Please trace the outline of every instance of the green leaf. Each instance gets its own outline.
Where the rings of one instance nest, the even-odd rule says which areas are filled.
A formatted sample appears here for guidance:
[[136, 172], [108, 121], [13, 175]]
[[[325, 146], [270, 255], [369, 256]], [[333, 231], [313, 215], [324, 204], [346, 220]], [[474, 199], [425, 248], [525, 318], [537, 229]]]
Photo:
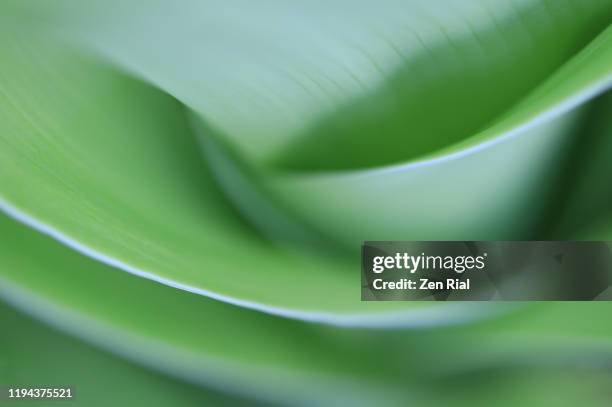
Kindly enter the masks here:
[[[371, 376], [379, 362], [378, 346], [391, 362], [391, 349], [382, 345], [373, 332], [355, 330], [349, 336], [347, 331], [270, 316], [171, 288], [112, 269], [66, 248], [58, 243], [3, 216], [0, 220], [0, 230], [3, 235], [11, 235], [11, 240], [0, 247], [0, 297], [35, 316], [101, 347], [189, 381], [225, 389], [238, 389], [243, 393], [268, 400], [289, 402], [299, 400], [328, 404], [332, 400], [369, 405], [375, 400], [392, 400], [399, 395], [401, 378], [393, 374], [398, 370], [409, 374], [416, 366], [394, 363], [395, 367], [378, 377]], [[373, 347], [371, 351], [362, 347], [370, 342]], [[313, 394], [312, 388], [320, 389]]]
[[612, 27], [609, 27], [584, 49], [564, 65], [524, 100], [508, 111], [489, 127], [463, 142], [416, 162], [370, 170], [315, 174], [280, 174], [270, 183], [281, 203], [292, 208], [297, 217], [315, 225], [320, 230], [351, 246], [362, 240], [492, 240], [537, 238], [537, 220], [553, 197], [551, 186], [558, 172], [572, 130], [582, 114], [574, 109], [612, 86]]
[[[572, 143], [565, 159], [566, 164], [560, 176], [563, 181], [558, 188], [559, 208], [550, 215], [551, 233], [556, 238], [573, 238], [580, 237], [585, 228], [596, 228], [612, 230], [606, 224], [606, 220], [612, 213], [612, 184], [610, 180], [612, 173], [612, 111], [612, 91], [597, 99], [588, 109], [588, 114], [580, 124], [580, 136]], [[600, 237], [601, 240], [610, 240]]]
[[[236, 397], [224, 396], [189, 385], [143, 368], [99, 350], [78, 340], [57, 332], [0, 303], [0, 319], [3, 325], [3, 332], [0, 338], [0, 382], [5, 386], [21, 387], [71, 388], [74, 399], [62, 399], [50, 403], [68, 406], [86, 405], [90, 407], [106, 407], [110, 405], [133, 405], [162, 406], [177, 405], [186, 406], [217, 405], [244, 405], [243, 401]], [[27, 400], [27, 406], [41, 406], [50, 405], [49, 400]], [[252, 401], [249, 405], [255, 405]]]
[[[376, 324], [381, 311], [424, 307], [419, 304], [381, 304], [374, 308], [358, 301], [358, 258], [345, 259], [280, 248], [267, 242], [236, 213], [215, 184], [200, 156], [181, 105], [160, 92], [102, 66], [97, 61], [75, 56], [48, 43], [43, 45], [37, 39], [5, 36], [0, 39], [3, 70], [1, 79], [0, 110], [0, 187], [1, 207], [12, 216], [80, 251], [103, 262], [141, 276], [175, 287], [239, 305], [289, 317], [342, 324]], [[380, 320], [411, 322], [412, 316], [392, 314]], [[313, 295], [324, 300], [313, 302]]]
[[[606, 173], [607, 115], [582, 106], [612, 86], [612, 2], [597, 0], [466, 0], [462, 4], [408, 0], [310, 2], [186, 1], [177, 4], [152, 0], [145, 5], [117, 0], [103, 2], [3, 0], [0, 13], [0, 209], [14, 219], [0, 218], [0, 272], [0, 298], [38, 318], [113, 353], [184, 380], [272, 402], [319, 405], [404, 405], [493, 404], [501, 393], [508, 404], [604, 404], [612, 346], [608, 303], [487, 304], [360, 303], [358, 246], [365, 239], [516, 239], [542, 236], [543, 213], [562, 207], [566, 211], [560, 225], [576, 237], [581, 226], [594, 223], [584, 236], [609, 237]], [[139, 399], [142, 386], [154, 386], [151, 403], [189, 403], [196, 390], [173, 383], [158, 389], [158, 376], [122, 366], [74, 343], [60, 344], [50, 333], [23, 321], [0, 305], [0, 319], [10, 332], [0, 338], [0, 379], [5, 380], [5, 366], [31, 380], [70, 377], [55, 367], [63, 355], [85, 355], [65, 361], [73, 370], [99, 364], [110, 387], [115, 380], [139, 384], [125, 394]], [[580, 135], [594, 142], [576, 159], [580, 164], [569, 201], [556, 188]], [[58, 353], [41, 355], [50, 365], [43, 369], [36, 347], [43, 342]], [[13, 357], [22, 334], [29, 354]], [[75, 381], [92, 396], [90, 376]], [[577, 134], [586, 122], [602, 128]]]
[[[518, 313], [469, 325], [409, 331], [391, 331], [333, 328], [275, 317], [233, 306], [141, 279], [95, 262], [3, 216], [0, 220], [0, 232], [12, 237], [0, 250], [0, 297], [36, 317], [105, 349], [190, 382], [226, 389], [265, 400], [320, 405], [333, 403], [401, 405], [405, 397], [428, 400], [437, 398], [435, 390], [430, 394], [429, 386], [440, 385], [439, 379], [469, 377], [477, 370], [493, 370], [505, 367], [510, 361], [520, 372], [512, 380], [550, 375], [546, 369], [572, 366], [579, 360], [585, 368], [595, 369], [605, 360], [612, 360], [611, 326], [599, 323], [609, 314], [610, 303], [586, 303], [580, 308], [571, 303], [553, 303], [531, 304]], [[507, 382], [494, 382], [490, 384], [506, 390]], [[10, 344], [15, 336], [11, 334], [1, 339]], [[464, 313], [455, 323], [464, 322], [468, 314]], [[17, 361], [24, 363], [24, 357], [17, 353]], [[568, 325], [576, 330], [570, 335], [567, 331]], [[567, 376], [574, 377], [574, 370], [567, 370]], [[3, 316], [2, 320], [8, 325], [12, 320]], [[541, 389], [544, 397], [551, 389]], [[19, 329], [19, 335], [28, 333]]]
[[288, 166], [311, 169], [360, 168], [415, 159], [476, 134], [529, 93], [609, 25], [612, 15], [612, 4], [599, 0], [552, 1], [548, 0], [468, 0], [458, 4], [442, 2], [384, 0], [377, 3], [347, 0], [319, 3], [270, 1], [260, 4], [243, 0], [221, 1], [184, 1], [179, 7], [161, 0], [150, 1], [146, 13], [135, 3], [120, 1], [84, 3], [73, 0], [64, 0], [42, 8], [38, 1], [9, 0], [5, 7], [24, 21], [32, 20], [29, 28], [55, 34], [85, 49], [92, 50], [170, 94], [202, 116], [212, 129], [223, 135], [249, 160], [283, 160]]

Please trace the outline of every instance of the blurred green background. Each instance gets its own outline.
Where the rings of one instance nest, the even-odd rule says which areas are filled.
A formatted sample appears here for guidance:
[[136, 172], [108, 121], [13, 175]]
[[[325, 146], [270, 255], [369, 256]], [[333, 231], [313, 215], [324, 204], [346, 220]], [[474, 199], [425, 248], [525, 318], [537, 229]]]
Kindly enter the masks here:
[[602, 406], [612, 404], [612, 307], [608, 302], [461, 303], [360, 301], [360, 245], [363, 240], [612, 240], [612, 3], [608, 0], [532, 0], [230, 1], [3, 0], [0, 7], [0, 245], [0, 387], [73, 387], [75, 399], [28, 401], [27, 405], [266, 405], [461, 406], [465, 405]]

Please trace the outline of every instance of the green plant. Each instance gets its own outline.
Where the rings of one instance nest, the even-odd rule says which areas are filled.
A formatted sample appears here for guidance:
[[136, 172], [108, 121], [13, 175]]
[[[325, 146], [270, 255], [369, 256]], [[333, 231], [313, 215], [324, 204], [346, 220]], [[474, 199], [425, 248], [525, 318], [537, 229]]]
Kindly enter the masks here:
[[[359, 244], [364, 240], [610, 239], [612, 96], [605, 93], [612, 83], [612, 3], [603, 0], [361, 1], [307, 2], [194, 1], [60, 1], [4, 0], [0, 9], [0, 207], [7, 215], [0, 220], [0, 297], [9, 304], [99, 347], [179, 379], [254, 399], [289, 404], [437, 405], [478, 403], [605, 403], [610, 379], [601, 362], [612, 358], [609, 304], [367, 303], [359, 302]], [[11, 350], [29, 330], [40, 332], [40, 347], [52, 334], [2, 308], [2, 317], [12, 334], [0, 338], [0, 384], [31, 380], [58, 381], [57, 371], [41, 372], [34, 361], [16, 375], [21, 360]], [[135, 368], [107, 367], [130, 380], [149, 380], [151, 374]], [[168, 394], [199, 391], [168, 379]], [[63, 350], [67, 365], [79, 370], [79, 356]], [[101, 393], [89, 401], [109, 405], [114, 395]], [[197, 397], [169, 402], [200, 404]]]

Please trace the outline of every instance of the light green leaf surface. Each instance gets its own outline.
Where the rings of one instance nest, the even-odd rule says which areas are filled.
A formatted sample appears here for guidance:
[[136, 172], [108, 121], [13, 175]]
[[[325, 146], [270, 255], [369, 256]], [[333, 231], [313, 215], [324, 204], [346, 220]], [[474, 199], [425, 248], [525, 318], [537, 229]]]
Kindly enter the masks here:
[[[394, 368], [374, 378], [370, 374], [380, 361], [376, 350], [369, 351], [362, 346], [369, 343], [383, 352], [385, 361], [392, 361], [391, 348], [383, 346], [375, 334], [364, 331], [354, 331], [355, 335], [344, 335], [344, 331], [266, 315], [154, 283], [110, 268], [76, 253], [54, 241], [3, 216], [0, 220], [0, 230], [3, 235], [11, 235], [11, 240], [0, 247], [0, 297], [37, 317], [111, 351], [187, 380], [249, 395], [269, 400], [298, 403], [299, 399], [316, 404], [338, 401], [369, 405], [376, 399], [390, 402], [401, 394], [398, 384], [403, 373], [409, 374], [415, 367], [394, 362]], [[36, 252], [37, 256], [27, 256], [28, 251]]]
[[[79, 387], [85, 396], [75, 404], [234, 405], [242, 400], [208, 394], [175, 379], [270, 403], [297, 405], [564, 405], [605, 405], [609, 400], [612, 330], [609, 303], [364, 303], [359, 300], [359, 246], [362, 240], [532, 239], [544, 236], [590, 239], [612, 239], [609, 177], [610, 95], [598, 97], [612, 86], [612, 2], [605, 0], [470, 0], [460, 1], [392, 0], [278, 1], [216, 0], [171, 2], [3, 0], [0, 6], [0, 211], [0, 269], [0, 299], [38, 319], [141, 366], [130, 365], [30, 322], [0, 303], [0, 383], [64, 380]], [[95, 384], [123, 389], [121, 398], [102, 397]], [[171, 379], [143, 370], [145, 366], [175, 378]], [[100, 368], [100, 382], [87, 370]]]
[[[48, 386], [71, 386], [77, 397], [72, 401], [61, 401], [61, 405], [77, 405], [97, 406], [143, 404], [154, 406], [166, 406], [170, 405], [193, 406], [209, 405], [222, 406], [257, 405], [255, 401], [246, 402], [234, 397], [222, 396], [175, 381], [165, 376], [141, 368], [100, 351], [33, 321], [2, 304], [0, 308], [0, 319], [6, 329], [0, 339], [0, 382], [11, 385], [30, 383], [39, 383]], [[476, 371], [467, 377], [461, 374], [452, 374], [441, 378], [406, 397], [422, 405], [435, 406], [487, 404], [514, 406], [518, 404], [539, 405], [553, 403], [558, 406], [573, 406], [580, 402], [606, 404], [605, 389], [609, 388], [610, 378], [597, 369], [581, 369], [577, 371], [527, 370], [501, 371], [495, 367]], [[483, 391], [476, 393], [470, 391], [475, 372]], [[28, 401], [27, 405], [42, 406], [50, 405], [47, 401]], [[436, 391], [437, 386], [444, 386], [445, 392]]]
[[419, 324], [421, 314], [380, 315], [381, 311], [432, 308], [431, 323], [446, 319], [442, 304], [363, 304], [359, 300], [358, 256], [351, 259], [281, 248], [266, 241], [234, 211], [210, 176], [191, 133], [182, 106], [168, 96], [85, 58], [77, 57], [35, 38], [4, 35], [1, 49], [3, 68], [0, 78], [0, 144], [0, 193], [2, 208], [12, 216], [80, 251], [103, 262], [130, 272], [171, 286], [242, 306], [289, 317], [348, 325], [386, 325], [389, 321]]
[[[202, 162], [182, 106], [164, 94], [115, 72], [97, 59], [69, 54], [58, 38], [42, 42], [9, 25], [2, 41], [2, 186], [3, 208], [16, 217], [95, 258], [138, 275], [235, 304], [296, 318], [343, 323], [367, 308], [357, 301], [355, 268], [358, 262], [297, 253], [273, 247], [247, 226], [229, 206]], [[214, 132], [205, 137], [222, 137], [245, 158], [248, 170], [260, 171], [261, 159], [271, 156], [283, 133], [283, 143], [293, 140], [299, 129], [356, 96], [357, 83], [381, 81], [403, 63], [396, 50], [376, 31], [400, 3], [373, 11], [364, 4], [350, 8], [350, 18], [365, 19], [363, 25], [341, 23], [339, 10], [321, 18], [316, 5], [308, 6], [305, 20], [290, 25], [297, 10], [281, 7], [272, 25], [264, 18], [247, 20], [237, 11], [244, 3], [217, 6], [209, 17], [231, 32], [222, 46], [208, 37], [218, 25], [200, 24], [201, 4], [191, 3], [172, 14], [165, 2], [153, 3], [148, 13], [136, 13], [130, 4], [118, 3], [103, 9], [66, 2], [61, 6], [38, 10], [30, 18], [46, 17], [41, 27], [62, 37], [75, 37], [77, 49], [94, 48], [105, 57], [161, 88], [192, 108]], [[290, 231], [332, 237], [354, 249], [359, 240], [402, 238], [512, 238], [525, 233], [537, 211], [526, 199], [547, 181], [544, 169], [554, 158], [572, 118], [568, 116], [532, 129], [530, 134], [502, 143], [461, 160], [449, 160], [421, 169], [403, 169], [305, 178], [277, 174], [264, 181], [263, 205], [269, 204], [271, 215], [244, 210], [245, 200], [237, 204], [255, 225], [273, 223], [283, 216], [297, 219]], [[538, 43], [548, 50], [528, 76], [510, 72], [512, 88], [527, 89], [587, 43], [605, 23], [609, 7], [603, 2], [557, 4], [537, 2], [502, 7], [499, 3], [467, 5], [460, 16], [422, 2], [416, 14], [399, 13], [386, 34], [415, 55], [430, 47], [443, 56], [463, 49], [476, 70], [486, 68], [492, 60], [503, 71], [503, 53], [496, 55], [494, 45], [508, 45], [505, 28], [517, 36], [516, 46], [529, 54]], [[562, 84], [551, 91], [540, 90], [479, 136], [486, 140], [497, 139], [561, 104], [569, 107], [605, 88], [609, 75], [610, 36], [607, 30], [548, 81]], [[327, 105], [300, 87], [291, 87], [279, 70], [295, 74], [309, 66], [303, 58], [312, 61], [312, 74], [345, 77], [353, 85]], [[245, 82], [257, 87], [253, 92], [275, 95], [274, 89], [295, 92], [287, 106], [298, 115], [301, 124], [292, 123], [271, 103], [244, 92]], [[476, 22], [462, 38], [467, 48], [457, 47], [439, 32], [439, 21], [422, 17], [432, 14], [443, 20], [445, 27], [466, 28], [465, 19]], [[354, 75], [332, 70], [333, 62], [327, 57], [343, 50]], [[373, 70], [371, 57], [359, 66], [357, 59], [387, 49], [390, 59], [376, 57], [383, 68]], [[7, 2], [6, 9], [29, 14], [31, 2]], [[550, 25], [532, 30], [531, 15], [550, 16]], [[494, 119], [494, 111], [477, 113], [472, 126]], [[498, 111], [518, 97], [504, 92], [496, 103]], [[277, 34], [290, 27], [297, 44], [280, 40]], [[491, 59], [467, 51], [489, 44]], [[150, 24], [163, 21], [173, 29], [145, 30]], [[311, 29], [332, 37], [325, 48]], [[65, 21], [61, 12], [69, 7], [78, 18]], [[423, 24], [406, 31], [394, 31], [408, 22]], [[449, 87], [450, 94], [473, 95], [476, 90], [462, 91]], [[390, 138], [403, 119], [382, 133]], [[376, 101], [376, 91], [369, 89], [362, 95]], [[378, 309], [408, 307], [376, 303]], [[262, 35], [250, 38], [249, 23]], [[247, 53], [232, 50], [242, 40]], [[232, 95], [236, 104], [230, 109], [225, 95]], [[494, 162], [485, 173], [478, 168], [484, 163]], [[523, 157], [524, 165], [516, 166], [516, 155]], [[221, 182], [227, 191], [232, 189], [231, 181]], [[465, 179], [472, 179], [465, 188], [457, 188]], [[255, 111], [252, 102], [268, 111]], [[395, 110], [383, 108], [392, 118]], [[284, 234], [273, 227], [270, 234]], [[413, 95], [400, 93], [400, 100]]]
[[[612, 360], [611, 326], [598, 323], [609, 314], [609, 303], [587, 303], [580, 307], [570, 303], [534, 304], [506, 317], [462, 326], [402, 332], [332, 328], [269, 316], [156, 284], [107, 267], [74, 252], [51, 240], [3, 216], [0, 226], [3, 235], [10, 235], [12, 239], [0, 248], [0, 295], [10, 303], [41, 319], [101, 347], [182, 379], [265, 400], [313, 405], [340, 403], [355, 405], [379, 403], [393, 405], [405, 399], [407, 393], [410, 398], [431, 397], [425, 389], [430, 380], [467, 374], [476, 370], [493, 370], [510, 363], [518, 369], [535, 375], [544, 374], [551, 367], [570, 367], [579, 359], [585, 368], [596, 369], [603, 361]], [[568, 323], [577, 329], [573, 335], [564, 334]], [[37, 256], [27, 256], [28, 251], [36, 252]], [[495, 385], [506, 388], [503, 382]]]
[[258, 405], [254, 402], [247, 403], [240, 399], [221, 395], [192, 386], [143, 368], [94, 348], [66, 335], [57, 332], [0, 303], [0, 320], [3, 326], [0, 338], [0, 382], [3, 386], [22, 387], [35, 385], [47, 388], [61, 388], [70, 387], [74, 398], [51, 401], [45, 400], [2, 400], [9, 405], [47, 406], [52, 405], [73, 406], [106, 407], [113, 405], [145, 405], [155, 407], [166, 407], [171, 405], [190, 406], [199, 406], [206, 405], [223, 406]]
[[[240, 160], [256, 167], [279, 160], [282, 167], [307, 173], [297, 177], [264, 173], [254, 185], [270, 202], [256, 206], [243, 181], [228, 178], [228, 163], [218, 163], [223, 152], [215, 151], [206, 158], [217, 167], [217, 178], [241, 210], [257, 225], [285, 237], [313, 240], [298, 224], [308, 222], [322, 235], [330, 236], [352, 249], [363, 239], [501, 239], [526, 237], [532, 233], [534, 220], [541, 212], [528, 201], [535, 192], [546, 203], [552, 163], [556, 161], [566, 131], [535, 126], [565, 112], [605, 89], [610, 83], [610, 32], [589, 44], [610, 23], [612, 5], [598, 0], [558, 2], [544, 1], [473, 1], [457, 6], [432, 2], [388, 2], [374, 6], [365, 2], [280, 6], [270, 1], [273, 12], [244, 1], [203, 4], [191, 1], [178, 10], [162, 2], [153, 4], [151, 13], [136, 13], [131, 4], [115, 4], [112, 9], [76, 8], [79, 18], [67, 21], [57, 8], [54, 26], [59, 35], [75, 38], [117, 64], [178, 98], [201, 116], [207, 130], [198, 132], [205, 139], [215, 137], [228, 141]], [[370, 167], [409, 161], [426, 164], [421, 170], [405, 165], [379, 171], [310, 177], [309, 171]], [[464, 155], [520, 133], [522, 139], [504, 143], [471, 158]], [[212, 40], [217, 29], [223, 32], [222, 40]], [[524, 165], [516, 166], [516, 156], [522, 156]], [[485, 174], [479, 167], [492, 162]], [[457, 157], [465, 157], [457, 163], [446, 162]]]
[[281, 159], [299, 167], [313, 169], [356, 168], [412, 160], [474, 135], [514, 105], [606, 28], [612, 17], [612, 5], [603, 0], [470, 0], [459, 3], [410, 0], [308, 2], [268, 0], [256, 3], [244, 0], [218, 1], [184, 1], [180, 7], [162, 0], [149, 1], [146, 13], [136, 3], [121, 1], [85, 3], [72, 0], [61, 1], [41, 9], [39, 2], [9, 0], [6, 7], [13, 12], [30, 15], [33, 31], [42, 28], [88, 50], [94, 51], [170, 94], [201, 115], [205, 121], [250, 160]]
[[534, 222], [552, 197], [550, 187], [566, 151], [568, 130], [573, 130], [579, 116], [573, 116], [567, 112], [612, 86], [612, 26], [560, 69], [521, 103], [511, 109], [498, 121], [472, 138], [421, 161], [367, 171], [315, 175], [305, 174], [279, 176], [274, 185], [284, 204], [291, 207], [299, 217], [317, 225], [321, 229], [352, 246], [363, 240], [482, 240], [525, 239], [534, 237]]

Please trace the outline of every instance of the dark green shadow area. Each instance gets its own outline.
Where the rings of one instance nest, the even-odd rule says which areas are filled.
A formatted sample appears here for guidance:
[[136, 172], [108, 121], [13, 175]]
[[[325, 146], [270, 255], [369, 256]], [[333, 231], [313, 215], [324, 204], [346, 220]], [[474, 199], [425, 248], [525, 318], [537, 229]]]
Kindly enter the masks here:
[[587, 114], [579, 125], [579, 131], [574, 140], [567, 150], [565, 164], [562, 171], [558, 175], [555, 195], [557, 199], [551, 202], [550, 208], [546, 211], [548, 215], [543, 219], [544, 227], [547, 232], [546, 237], [556, 239], [577, 238], [576, 234], [597, 224], [604, 224], [612, 212], [612, 93], [609, 91], [589, 104]]

